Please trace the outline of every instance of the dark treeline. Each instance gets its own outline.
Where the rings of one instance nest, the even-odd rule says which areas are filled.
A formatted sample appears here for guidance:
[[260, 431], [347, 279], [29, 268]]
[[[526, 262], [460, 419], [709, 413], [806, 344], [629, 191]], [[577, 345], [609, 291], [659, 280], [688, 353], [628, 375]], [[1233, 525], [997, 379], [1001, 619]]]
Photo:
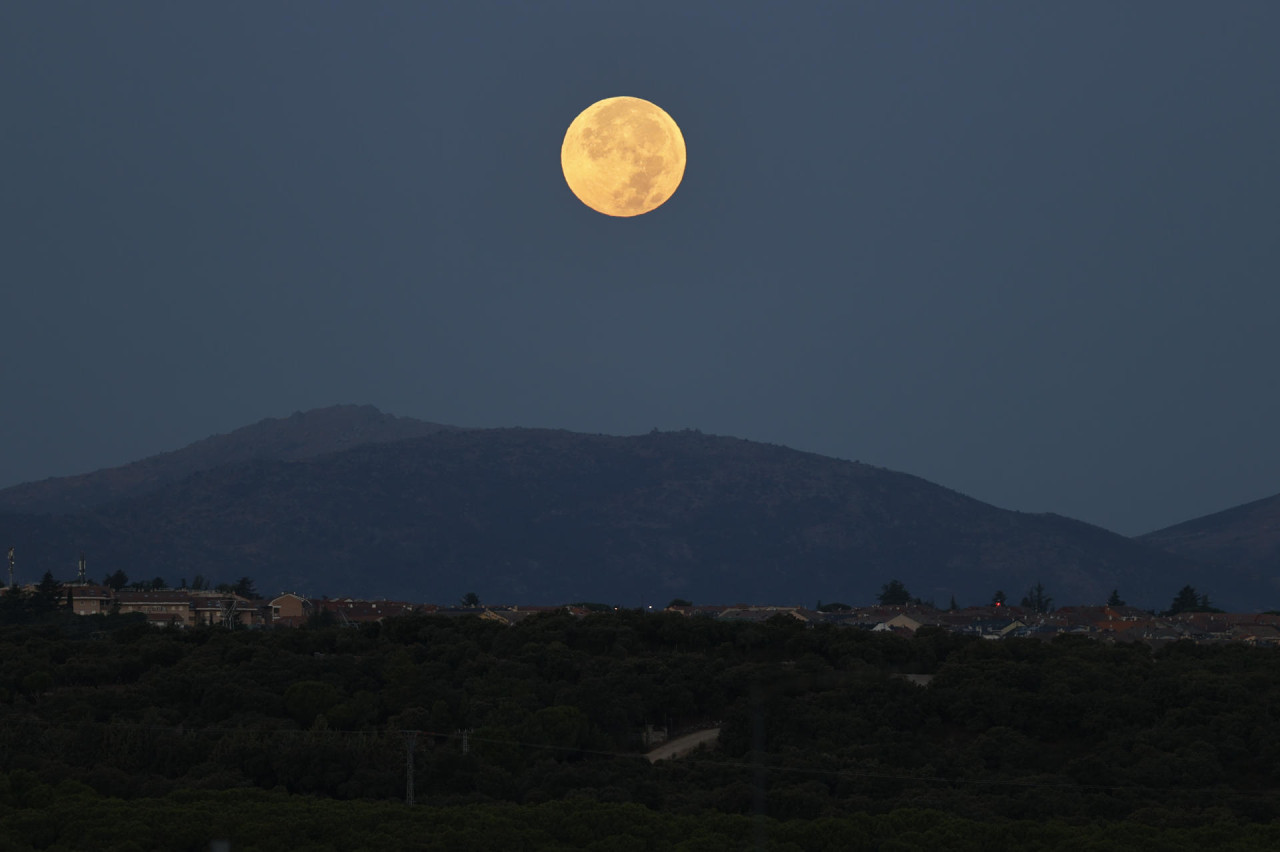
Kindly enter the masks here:
[[[488, 825], [500, 834], [527, 827], [523, 848], [682, 848], [694, 849], [823, 848], [804, 839], [817, 823], [848, 833], [838, 849], [890, 848], [908, 832], [932, 832], [930, 844], [986, 831], [984, 848], [1134, 848], [1274, 848], [1279, 840], [1280, 656], [1261, 648], [1175, 644], [1160, 651], [1083, 639], [983, 641], [925, 629], [912, 639], [845, 628], [811, 627], [783, 615], [762, 624], [728, 623], [679, 614], [539, 614], [511, 627], [473, 617], [410, 616], [348, 629], [323, 624], [278, 631], [158, 630], [124, 617], [51, 617], [0, 631], [0, 836], [26, 838], [30, 848], [206, 848], [214, 830], [228, 833], [236, 849], [296, 846], [279, 831], [314, 830], [316, 801], [349, 817], [307, 848], [370, 848], [370, 840], [350, 834], [377, 813], [379, 848], [401, 848], [385, 832], [422, 830], [422, 813], [473, 814], [477, 845]], [[646, 727], [680, 730], [716, 724], [722, 731], [718, 748], [651, 765], [643, 757]], [[240, 822], [176, 829], [165, 843], [160, 826], [185, 824], [177, 814], [211, 811], [238, 787]], [[582, 844], [565, 835], [570, 810], [615, 828]], [[133, 839], [92, 833], [84, 817], [146, 824]], [[404, 806], [410, 759], [416, 807]], [[934, 674], [927, 688], [896, 675]]]

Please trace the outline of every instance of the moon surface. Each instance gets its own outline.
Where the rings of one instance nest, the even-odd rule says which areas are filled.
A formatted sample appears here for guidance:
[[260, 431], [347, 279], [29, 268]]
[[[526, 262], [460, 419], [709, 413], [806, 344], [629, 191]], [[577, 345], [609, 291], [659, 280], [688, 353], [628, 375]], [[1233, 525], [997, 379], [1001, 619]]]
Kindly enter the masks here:
[[561, 164], [568, 187], [588, 207], [610, 216], [629, 217], [647, 213], [670, 199], [682, 180], [686, 161], [685, 143], [678, 125], [665, 111], [648, 101], [633, 97], [612, 97], [594, 103], [576, 117], [566, 132], [561, 151]]

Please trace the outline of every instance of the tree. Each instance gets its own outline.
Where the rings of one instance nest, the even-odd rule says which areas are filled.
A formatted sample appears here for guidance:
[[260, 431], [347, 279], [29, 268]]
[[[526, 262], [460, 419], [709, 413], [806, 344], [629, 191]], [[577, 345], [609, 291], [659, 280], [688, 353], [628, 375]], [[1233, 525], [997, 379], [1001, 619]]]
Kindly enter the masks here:
[[1045, 589], [1042, 582], [1038, 582], [1021, 601], [1021, 606], [1042, 614], [1051, 611], [1052, 598], [1045, 594]]
[[1223, 612], [1216, 608], [1211, 605], [1208, 593], [1200, 594], [1190, 585], [1186, 585], [1178, 593], [1173, 600], [1171, 607], [1163, 614], [1172, 615], [1184, 612]]
[[903, 583], [897, 579], [893, 579], [882, 587], [877, 599], [881, 605], [904, 605], [911, 602], [912, 597]]
[[1107, 601], [1107, 606], [1116, 607], [1125, 606], [1126, 602], [1119, 597], [1117, 589], [1113, 589]]
[[1003, 606], [1007, 599], [1006, 594], [1001, 590], [997, 590], [994, 594], [992, 600], [992, 604], [996, 606]]
[[481, 602], [479, 596], [473, 591], [467, 593], [461, 598], [460, 603], [461, 606], [467, 608], [476, 608], [480, 606]]
[[959, 608], [956, 601], [954, 594], [950, 597], [949, 611], [957, 611]]
[[257, 599], [259, 596], [257, 591], [251, 578], [246, 576], [240, 578], [232, 587], [233, 593], [241, 597], [252, 599]]
[[46, 571], [40, 582], [36, 587], [31, 602], [33, 610], [40, 613], [49, 612], [57, 609], [63, 598], [63, 584], [55, 580], [51, 572]]
[[692, 602], [686, 599], [677, 597], [672, 599], [667, 606], [668, 608], [675, 607], [689, 607], [693, 606]]
[[105, 585], [116, 591], [119, 591], [127, 586], [129, 582], [128, 575], [121, 569], [107, 576], [104, 582]]
[[1192, 586], [1188, 584], [1181, 589], [1174, 598], [1170, 607], [1166, 612], [1167, 616], [1183, 612], [1197, 611], [1200, 603], [1200, 596]]

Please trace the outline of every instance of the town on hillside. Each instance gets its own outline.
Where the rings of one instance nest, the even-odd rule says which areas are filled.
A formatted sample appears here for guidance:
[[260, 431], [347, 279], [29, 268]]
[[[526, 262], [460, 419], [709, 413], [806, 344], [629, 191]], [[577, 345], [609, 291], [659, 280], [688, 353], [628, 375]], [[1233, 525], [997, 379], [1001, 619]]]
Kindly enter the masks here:
[[[1201, 643], [1239, 642], [1268, 647], [1280, 647], [1280, 613], [1231, 613], [1214, 610], [1188, 586], [1181, 591], [1170, 611], [1157, 613], [1126, 605], [1115, 599], [1107, 605], [1049, 607], [1044, 597], [1024, 599], [1021, 606], [1007, 604], [1001, 592], [989, 605], [942, 609], [916, 599], [879, 603], [868, 606], [829, 605], [803, 606], [767, 605], [695, 605], [679, 598], [654, 611], [677, 613], [687, 617], [764, 623], [776, 619], [792, 619], [807, 625], [829, 625], [910, 636], [923, 629], [937, 629], [994, 640], [1013, 637], [1049, 639], [1062, 635], [1086, 636], [1109, 642], [1141, 642], [1156, 647], [1183, 639]], [[101, 584], [82, 579], [62, 584], [47, 573], [40, 583], [0, 589], [0, 623], [12, 623], [27, 615], [66, 609], [79, 616], [136, 614], [155, 627], [181, 629], [211, 626], [238, 628], [293, 628], [308, 624], [352, 626], [410, 614], [473, 616], [509, 626], [538, 613], [567, 612], [579, 616], [620, 608], [601, 604], [579, 603], [555, 606], [485, 605], [471, 592], [456, 605], [306, 596], [288, 592], [269, 599], [259, 597], [249, 578], [207, 589], [199, 578], [193, 587], [167, 588], [160, 582], [126, 584], [120, 574]]]

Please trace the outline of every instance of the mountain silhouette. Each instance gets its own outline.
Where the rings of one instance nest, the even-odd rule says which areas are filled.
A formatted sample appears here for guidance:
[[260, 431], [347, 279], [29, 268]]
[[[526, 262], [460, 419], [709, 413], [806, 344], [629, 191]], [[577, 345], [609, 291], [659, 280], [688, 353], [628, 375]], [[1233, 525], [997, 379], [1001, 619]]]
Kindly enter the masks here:
[[[1203, 565], [1093, 526], [1052, 514], [1028, 514], [999, 509], [911, 475], [781, 447], [688, 430], [623, 437], [528, 429], [459, 429], [390, 417], [370, 408], [338, 407], [263, 423], [122, 468], [7, 490], [0, 537], [18, 548], [21, 579], [34, 580], [45, 570], [69, 579], [79, 553], [86, 553], [92, 577], [122, 569], [134, 580], [160, 577], [172, 583], [198, 574], [217, 582], [252, 576], [259, 590], [449, 602], [472, 590], [487, 602], [548, 603], [588, 600], [627, 606], [663, 605], [674, 596], [705, 602], [747, 602], [815, 605], [819, 600], [869, 604], [884, 583], [899, 578], [913, 594], [941, 605], [986, 603], [998, 588], [1015, 601], [1039, 581], [1058, 604], [1102, 602], [1114, 587], [1133, 604], [1161, 606], [1183, 585], [1204, 577]], [[1221, 585], [1214, 600], [1256, 601], [1256, 593]], [[346, 432], [319, 424], [366, 424]], [[398, 429], [426, 433], [394, 439]]]
[[[1215, 566], [1213, 577], [1229, 576], [1254, 588], [1254, 607], [1280, 608], [1280, 494], [1184, 522], [1140, 536], [1139, 541], [1174, 554]], [[1210, 582], [1204, 590], [1215, 603], [1219, 596]]]
[[400, 440], [458, 428], [383, 413], [373, 406], [340, 405], [298, 413], [286, 418], [270, 418], [223, 435], [209, 437], [172, 452], [163, 453], [130, 464], [86, 474], [27, 483], [0, 490], [0, 512], [47, 513], [77, 513], [112, 501], [141, 495], [200, 471], [252, 460], [296, 460], [360, 445]]

